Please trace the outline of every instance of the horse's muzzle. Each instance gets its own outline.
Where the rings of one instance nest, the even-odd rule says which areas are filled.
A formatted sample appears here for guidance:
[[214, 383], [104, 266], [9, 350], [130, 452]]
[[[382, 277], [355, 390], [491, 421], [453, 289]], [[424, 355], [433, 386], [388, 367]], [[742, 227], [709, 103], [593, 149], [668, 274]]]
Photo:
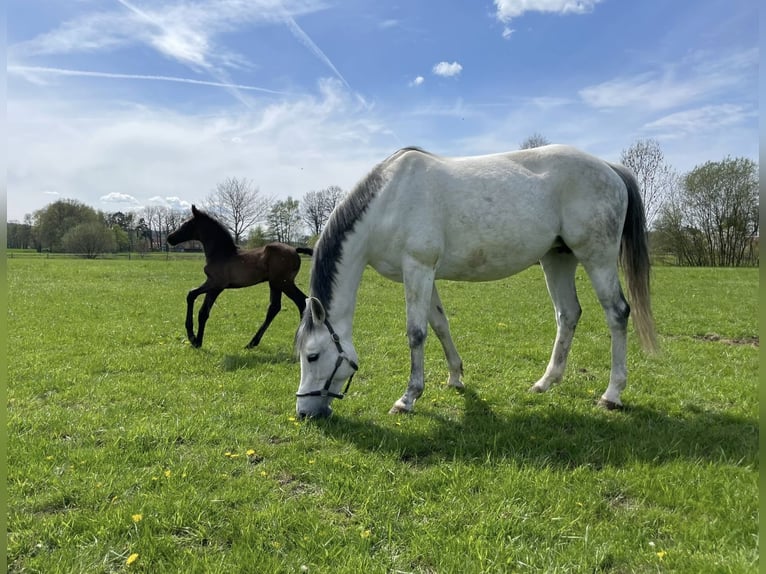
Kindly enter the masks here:
[[332, 414], [333, 411], [331, 407], [326, 406], [316, 410], [311, 411], [302, 409], [297, 409], [297, 416], [298, 420], [303, 420], [308, 418], [312, 419], [316, 419], [329, 418]]

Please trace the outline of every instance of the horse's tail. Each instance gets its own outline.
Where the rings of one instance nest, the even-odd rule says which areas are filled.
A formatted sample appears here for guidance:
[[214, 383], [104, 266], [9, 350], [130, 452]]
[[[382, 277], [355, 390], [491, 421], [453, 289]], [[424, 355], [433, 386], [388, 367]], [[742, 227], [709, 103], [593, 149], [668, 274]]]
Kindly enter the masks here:
[[654, 353], [658, 348], [654, 320], [651, 308], [650, 287], [650, 276], [651, 266], [649, 254], [647, 225], [638, 183], [631, 171], [622, 165], [610, 164], [612, 168], [622, 179], [628, 191], [628, 205], [620, 247], [620, 263], [625, 273], [633, 320], [641, 345], [646, 350]]
[[304, 247], [296, 247], [296, 249], [297, 253], [301, 254], [305, 254], [311, 256], [313, 256], [313, 250], [312, 248]]

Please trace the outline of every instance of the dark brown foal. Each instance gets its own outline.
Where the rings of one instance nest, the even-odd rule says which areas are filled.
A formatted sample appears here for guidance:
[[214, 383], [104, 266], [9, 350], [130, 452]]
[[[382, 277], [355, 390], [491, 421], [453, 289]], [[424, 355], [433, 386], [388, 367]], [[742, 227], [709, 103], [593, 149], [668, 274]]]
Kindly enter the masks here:
[[[313, 250], [306, 248], [295, 248], [286, 244], [276, 242], [257, 249], [239, 249], [229, 233], [221, 223], [206, 213], [192, 206], [192, 217], [180, 225], [166, 240], [171, 246], [190, 240], [197, 240], [203, 244], [206, 260], [204, 271], [207, 277], [204, 283], [187, 294], [186, 330], [189, 341], [195, 348], [202, 345], [205, 326], [214, 303], [223, 290], [241, 288], [266, 282], [270, 285], [270, 301], [265, 320], [246, 347], [251, 348], [257, 346], [271, 322], [281, 309], [282, 294], [287, 295], [296, 305], [301, 316], [305, 308], [306, 295], [297, 287], [294, 281], [300, 269], [301, 263], [300, 253], [311, 255]], [[204, 293], [205, 298], [199, 312], [197, 334], [194, 333], [193, 311], [195, 299]]]

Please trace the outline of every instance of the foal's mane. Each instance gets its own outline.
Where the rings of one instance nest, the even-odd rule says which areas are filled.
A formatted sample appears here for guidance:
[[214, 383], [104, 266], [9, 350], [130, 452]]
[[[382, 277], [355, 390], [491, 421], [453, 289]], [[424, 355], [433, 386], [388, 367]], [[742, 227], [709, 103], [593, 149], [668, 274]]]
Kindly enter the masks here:
[[343, 245], [347, 237], [353, 230], [355, 225], [364, 215], [369, 205], [386, 182], [383, 169], [403, 154], [409, 151], [426, 152], [416, 147], [406, 147], [395, 152], [374, 167], [333, 211], [323, 231], [315, 248], [310, 284], [310, 293], [321, 301], [325, 307], [330, 307], [332, 300], [334, 283], [337, 272], [338, 263], [342, 255]]
[[206, 212], [195, 208], [195, 212], [194, 217], [199, 228], [206, 231], [199, 236], [204, 237], [203, 244], [207, 253], [208, 248], [211, 248], [210, 256], [216, 257], [227, 256], [235, 253], [238, 249], [231, 234], [225, 226], [218, 220]]

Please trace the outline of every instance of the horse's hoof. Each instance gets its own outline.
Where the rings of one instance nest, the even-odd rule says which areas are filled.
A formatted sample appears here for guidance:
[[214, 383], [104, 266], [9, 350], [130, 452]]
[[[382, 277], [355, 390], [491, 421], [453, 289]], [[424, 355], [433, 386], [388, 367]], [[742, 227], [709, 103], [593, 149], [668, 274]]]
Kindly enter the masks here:
[[200, 348], [202, 344], [202, 342], [196, 339], [190, 339], [190, 343], [193, 348]]
[[406, 414], [411, 413], [411, 409], [407, 409], [405, 405], [401, 401], [397, 401], [392, 407], [389, 411], [389, 414], [395, 415], [398, 414]]
[[607, 410], [624, 410], [624, 405], [605, 399], [601, 398], [598, 402], [598, 406]]
[[536, 385], [532, 385], [528, 390], [528, 392], [537, 394], [544, 393], [545, 391], [546, 390]]

